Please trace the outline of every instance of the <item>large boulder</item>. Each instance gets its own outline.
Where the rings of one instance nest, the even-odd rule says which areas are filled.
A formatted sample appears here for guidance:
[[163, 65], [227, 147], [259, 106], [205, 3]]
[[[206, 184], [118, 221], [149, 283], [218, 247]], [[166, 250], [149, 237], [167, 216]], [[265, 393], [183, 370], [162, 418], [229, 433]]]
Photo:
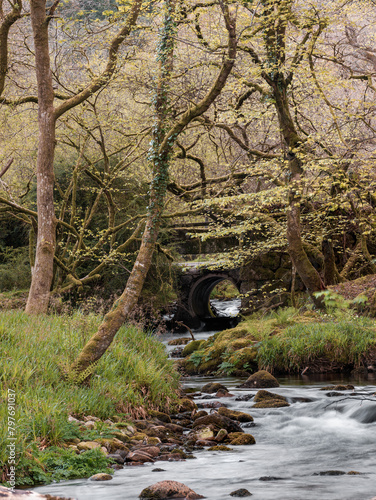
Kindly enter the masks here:
[[144, 489], [138, 497], [142, 499], [157, 500], [164, 500], [172, 498], [177, 498], [181, 499], [190, 500], [200, 499], [204, 498], [203, 496], [198, 494], [191, 489], [187, 486], [181, 483], [174, 481], [161, 481]]
[[261, 370], [251, 375], [241, 387], [260, 388], [268, 388], [279, 387], [279, 383], [275, 377], [265, 370]]

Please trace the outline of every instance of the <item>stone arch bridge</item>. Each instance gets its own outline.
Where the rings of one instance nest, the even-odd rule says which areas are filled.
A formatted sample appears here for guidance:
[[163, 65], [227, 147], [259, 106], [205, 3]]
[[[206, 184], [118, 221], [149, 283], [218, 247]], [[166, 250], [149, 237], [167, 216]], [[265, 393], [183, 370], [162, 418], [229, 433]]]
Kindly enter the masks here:
[[[180, 321], [190, 327], [197, 328], [203, 323], [213, 324], [217, 315], [211, 306], [210, 301], [210, 294], [217, 284], [225, 280], [232, 282], [241, 293], [244, 289], [240, 268], [230, 269], [212, 269], [214, 262], [200, 263], [185, 262], [184, 264], [178, 264], [181, 269], [178, 286], [178, 298], [177, 309], [174, 316], [176, 322]], [[227, 321], [222, 316], [221, 321]]]

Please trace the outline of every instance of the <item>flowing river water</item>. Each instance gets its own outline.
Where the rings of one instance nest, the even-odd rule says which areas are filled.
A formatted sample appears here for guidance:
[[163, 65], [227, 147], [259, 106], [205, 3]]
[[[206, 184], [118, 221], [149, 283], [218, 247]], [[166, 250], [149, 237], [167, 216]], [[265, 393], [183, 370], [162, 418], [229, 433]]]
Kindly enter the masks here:
[[[376, 391], [376, 380], [334, 378], [314, 379], [303, 376], [279, 378], [280, 387], [271, 390], [288, 398], [291, 406], [275, 409], [254, 409], [252, 399], [247, 401], [244, 396], [255, 394], [256, 390], [236, 387], [245, 381], [232, 377], [218, 378], [214, 380], [225, 385], [234, 397], [220, 398], [229, 408], [250, 413], [254, 418], [255, 425], [243, 424], [244, 430], [255, 437], [257, 445], [233, 447], [233, 451], [218, 451], [198, 450], [193, 452], [196, 458], [180, 462], [158, 462], [137, 467], [129, 467], [116, 471], [112, 480], [104, 482], [93, 482], [85, 479], [73, 480], [36, 488], [38, 492], [74, 498], [78, 500], [136, 500], [144, 488], [159, 481], [170, 480], [182, 482], [209, 500], [228, 500], [234, 490], [245, 488], [251, 492], [253, 500], [369, 500], [376, 495], [376, 399], [373, 395]], [[352, 383], [356, 391], [346, 391], [337, 396], [331, 396], [329, 391], [319, 390], [327, 384]], [[184, 380], [185, 387], [198, 391], [206, 383], [215, 379], [207, 377], [189, 377]], [[199, 405], [206, 402], [210, 396], [202, 394], [195, 402]], [[205, 338], [215, 332], [195, 333], [196, 338]], [[164, 471], [153, 472], [157, 466]], [[173, 335], [162, 338], [166, 342]]]

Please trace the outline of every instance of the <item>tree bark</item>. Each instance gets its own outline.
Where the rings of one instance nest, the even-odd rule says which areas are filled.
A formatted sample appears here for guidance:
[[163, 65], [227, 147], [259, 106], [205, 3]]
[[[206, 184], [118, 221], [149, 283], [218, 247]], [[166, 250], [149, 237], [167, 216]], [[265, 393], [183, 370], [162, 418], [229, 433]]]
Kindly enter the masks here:
[[225, 84], [235, 62], [237, 41], [236, 34], [235, 19], [230, 16], [227, 3], [221, 2], [223, 14], [228, 32], [228, 51], [219, 73], [213, 85], [204, 98], [195, 106], [189, 107], [175, 123], [168, 129], [168, 82], [171, 76], [173, 57], [173, 40], [170, 35], [172, 28], [169, 23], [176, 5], [176, 0], [166, 0], [167, 13], [157, 56], [160, 64], [155, 100], [156, 121], [154, 129], [150, 158], [152, 162], [154, 177], [151, 183], [149, 209], [148, 217], [139, 252], [125, 289], [122, 295], [115, 303], [111, 310], [105, 317], [97, 332], [84, 347], [77, 359], [71, 366], [71, 376], [78, 382], [86, 375], [106, 351], [112, 342], [118, 330], [136, 305], [148, 272], [157, 239], [163, 211], [164, 200], [168, 182], [168, 170], [172, 148], [179, 135], [191, 121], [205, 112], [219, 95]]
[[50, 63], [48, 29], [48, 19], [46, 15], [46, 0], [31, 0], [30, 6], [35, 50], [35, 59], [38, 90], [38, 115], [39, 137], [37, 164], [37, 196], [38, 228], [36, 254], [30, 290], [26, 307], [26, 312], [32, 314], [46, 313], [48, 305], [50, 289], [53, 276], [53, 260], [56, 242], [56, 221], [53, 196], [54, 178], [53, 166], [55, 143], [55, 119], [53, 103], [54, 95]]

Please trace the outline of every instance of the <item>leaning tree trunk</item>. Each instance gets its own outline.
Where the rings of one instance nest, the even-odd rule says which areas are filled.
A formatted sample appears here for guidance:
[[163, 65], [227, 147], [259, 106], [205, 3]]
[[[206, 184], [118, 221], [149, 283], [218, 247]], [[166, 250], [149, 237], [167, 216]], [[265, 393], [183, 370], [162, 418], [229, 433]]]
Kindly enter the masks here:
[[235, 62], [237, 42], [235, 20], [229, 13], [227, 2], [220, 2], [228, 34], [228, 51], [218, 75], [207, 95], [195, 106], [189, 108], [167, 132], [168, 116], [167, 112], [169, 99], [168, 84], [172, 70], [174, 34], [174, 18], [173, 14], [177, 0], [166, 0], [167, 10], [158, 50], [158, 59], [160, 67], [155, 101], [156, 119], [151, 150], [149, 157], [152, 162], [154, 176], [151, 186], [148, 218], [141, 245], [137, 258], [124, 291], [120, 298], [116, 301], [111, 310], [105, 317], [97, 332], [84, 347], [77, 359], [71, 366], [69, 375], [75, 381], [80, 382], [90, 374], [95, 364], [103, 355], [112, 342], [119, 328], [124, 322], [136, 304], [141, 292], [148, 270], [149, 270], [163, 212], [164, 199], [167, 187], [170, 156], [173, 146], [179, 135], [193, 119], [207, 111], [216, 98], [221, 92], [225, 84]]
[[36, 71], [38, 90], [38, 111], [39, 141], [37, 163], [37, 194], [38, 228], [35, 263], [32, 275], [32, 280], [25, 312], [35, 314], [47, 312], [49, 296], [53, 275], [53, 259], [55, 251], [56, 237], [56, 222], [53, 197], [54, 175], [51, 165], [53, 165], [55, 144], [55, 119], [53, 103], [54, 99], [48, 40], [48, 20], [46, 14], [46, 0], [31, 0], [31, 18], [34, 38]]

